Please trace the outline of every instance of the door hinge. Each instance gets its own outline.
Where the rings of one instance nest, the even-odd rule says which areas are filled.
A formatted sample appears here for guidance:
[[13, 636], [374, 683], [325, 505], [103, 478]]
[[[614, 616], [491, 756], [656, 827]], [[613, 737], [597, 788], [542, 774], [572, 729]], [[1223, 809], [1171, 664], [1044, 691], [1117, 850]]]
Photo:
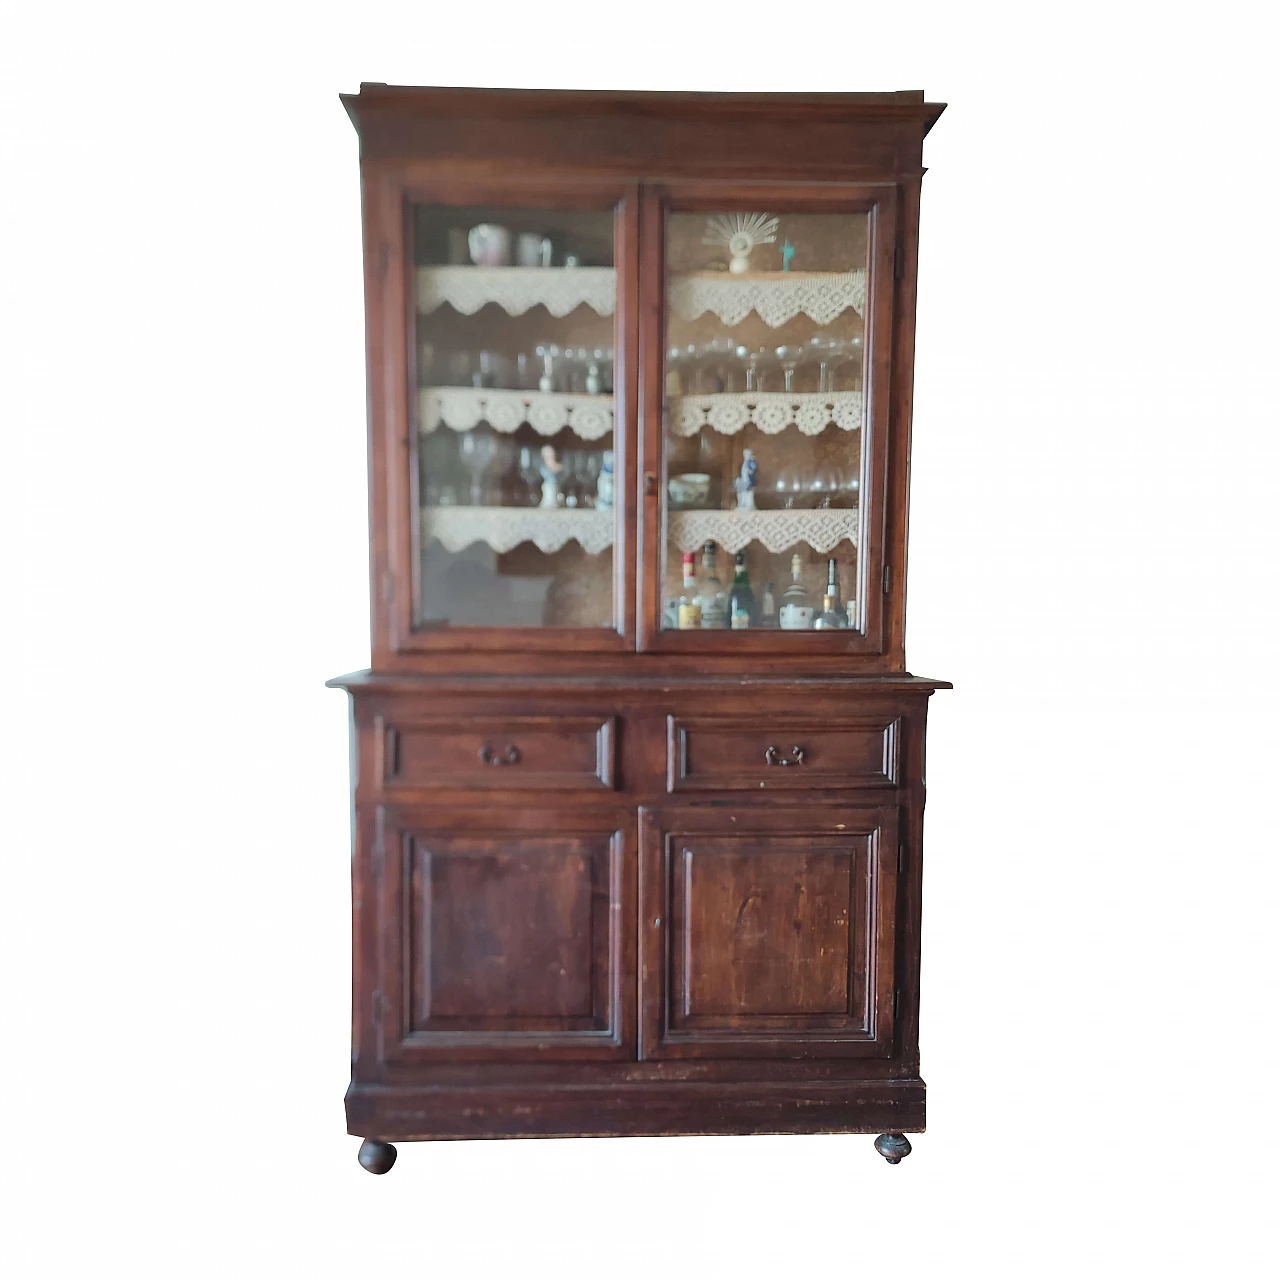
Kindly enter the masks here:
[[905, 275], [905, 252], [902, 246], [898, 244], [894, 251], [894, 280], [902, 280]]
[[900, 1018], [901, 994], [899, 990], [895, 990], [893, 1002], [893, 1017], [895, 1022]]
[[906, 855], [906, 849], [905, 840], [899, 843], [898, 858], [898, 870], [899, 874], [903, 873], [905, 869]]
[[889, 594], [891, 589], [892, 571], [890, 565], [885, 565], [882, 577], [883, 594]]

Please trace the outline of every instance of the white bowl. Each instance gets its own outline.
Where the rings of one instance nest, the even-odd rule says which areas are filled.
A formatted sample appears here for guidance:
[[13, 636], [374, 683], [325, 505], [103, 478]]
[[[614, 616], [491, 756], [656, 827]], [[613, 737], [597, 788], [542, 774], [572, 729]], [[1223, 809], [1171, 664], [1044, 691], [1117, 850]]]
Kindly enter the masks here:
[[695, 508], [704, 507], [708, 501], [710, 488], [710, 475], [701, 473], [685, 473], [668, 478], [668, 492], [670, 505], [677, 508]]

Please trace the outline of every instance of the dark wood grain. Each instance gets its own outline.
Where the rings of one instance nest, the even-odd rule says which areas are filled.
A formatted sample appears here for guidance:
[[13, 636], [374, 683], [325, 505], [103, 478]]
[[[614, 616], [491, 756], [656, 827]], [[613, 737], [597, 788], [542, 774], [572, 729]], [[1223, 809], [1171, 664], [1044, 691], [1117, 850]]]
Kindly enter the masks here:
[[611, 828], [607, 820], [564, 819], [551, 830], [545, 814], [518, 814], [504, 807], [494, 814], [389, 808], [379, 810], [380, 950], [375, 1002], [381, 1060], [414, 1063], [451, 1059], [614, 1057], [630, 1053], [635, 965], [631, 945], [635, 874], [635, 828], [630, 822]]
[[[873, 1133], [885, 1158], [899, 1161], [925, 1120], [925, 1087], [918, 1070], [926, 705], [948, 683], [908, 675], [905, 664], [906, 537], [922, 138], [942, 110], [919, 93], [766, 95], [595, 93], [365, 87], [343, 99], [361, 135], [369, 418], [372, 668], [330, 681], [351, 694], [353, 746], [353, 1056], [346, 1112], [366, 1169], [385, 1173], [401, 1139], [700, 1133]], [[861, 497], [865, 633], [697, 633], [662, 632], [664, 229], [668, 211], [727, 207], [866, 214], [870, 230], [866, 469]], [[417, 447], [412, 206], [418, 204], [612, 211], [617, 279], [613, 615], [607, 627], [554, 629], [417, 626]]]
[[886, 1056], [892, 1051], [897, 844], [896, 809], [772, 808], [747, 812], [697, 808], [641, 811], [641, 1052], [643, 1057], [831, 1057]]

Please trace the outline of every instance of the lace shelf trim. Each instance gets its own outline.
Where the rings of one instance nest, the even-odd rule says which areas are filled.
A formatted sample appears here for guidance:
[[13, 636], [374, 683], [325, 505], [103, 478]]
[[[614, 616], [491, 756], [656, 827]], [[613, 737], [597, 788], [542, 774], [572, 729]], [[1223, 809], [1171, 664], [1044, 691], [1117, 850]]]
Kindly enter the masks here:
[[690, 321], [707, 312], [712, 312], [726, 325], [737, 325], [754, 310], [769, 327], [777, 328], [802, 313], [821, 325], [829, 324], [848, 308], [865, 316], [866, 296], [866, 271], [861, 269], [846, 273], [798, 272], [727, 273], [704, 272], [672, 277], [669, 304], [673, 312]]
[[552, 436], [567, 427], [583, 440], [595, 440], [612, 435], [614, 427], [614, 404], [612, 396], [601, 396], [455, 387], [423, 388], [419, 393], [419, 430], [424, 433], [435, 432], [442, 424], [457, 432], [469, 431], [483, 422], [499, 433], [513, 433], [526, 422], [543, 436]]
[[419, 313], [429, 313], [446, 304], [462, 314], [472, 315], [489, 302], [495, 304], [511, 315], [520, 315], [541, 304], [553, 317], [563, 317], [584, 304], [603, 316], [613, 315], [616, 303], [616, 275], [614, 269], [593, 267], [550, 268], [441, 266], [417, 268], [417, 305]]
[[714, 541], [730, 554], [735, 554], [753, 541], [760, 542], [771, 552], [779, 553], [799, 543], [806, 543], [816, 551], [827, 552], [843, 541], [857, 545], [859, 511], [855, 509], [822, 509], [818, 510], [740, 511], [701, 511], [669, 512], [668, 517], [669, 540], [677, 545], [682, 552], [696, 551], [708, 541]]
[[863, 400], [861, 390], [808, 394], [747, 392], [671, 397], [668, 414], [672, 434], [682, 437], [694, 436], [705, 425], [723, 434], [737, 434], [752, 424], [765, 434], [777, 434], [792, 425], [807, 436], [818, 435], [831, 422], [843, 431], [854, 431], [863, 425]]
[[422, 507], [420, 514], [420, 529], [423, 542], [434, 537], [449, 552], [459, 552], [475, 542], [485, 543], [496, 552], [506, 552], [525, 542], [531, 542], [544, 552], [554, 552], [575, 539], [588, 554], [597, 554], [611, 546], [614, 540], [615, 511], [611, 509], [588, 509], [453, 506], [449, 507]]

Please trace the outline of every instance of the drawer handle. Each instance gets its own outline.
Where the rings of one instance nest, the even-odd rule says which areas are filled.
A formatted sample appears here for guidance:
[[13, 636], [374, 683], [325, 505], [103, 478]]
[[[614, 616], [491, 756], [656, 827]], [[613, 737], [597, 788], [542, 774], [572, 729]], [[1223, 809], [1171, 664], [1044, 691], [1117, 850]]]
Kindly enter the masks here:
[[495, 755], [491, 748], [486, 744], [479, 749], [478, 755], [482, 763], [496, 766], [513, 765], [518, 763], [520, 759], [520, 753], [514, 745], [509, 745], [504, 755]]
[[781, 757], [776, 746], [771, 745], [766, 748], [765, 755], [765, 761], [767, 765], [775, 765], [785, 767], [803, 764], [805, 754], [803, 748], [797, 745], [792, 747], [790, 751], [790, 759]]

